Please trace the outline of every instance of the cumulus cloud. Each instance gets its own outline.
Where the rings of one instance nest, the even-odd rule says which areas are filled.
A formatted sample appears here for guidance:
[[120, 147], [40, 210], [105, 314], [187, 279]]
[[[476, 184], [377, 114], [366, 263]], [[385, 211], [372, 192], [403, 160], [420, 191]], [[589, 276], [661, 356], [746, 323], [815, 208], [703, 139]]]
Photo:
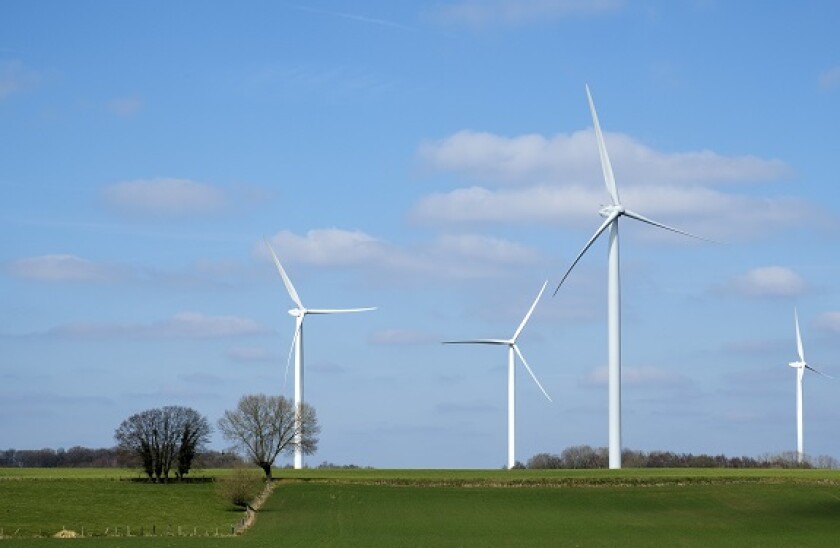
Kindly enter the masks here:
[[10, 263], [8, 268], [11, 274], [20, 278], [48, 282], [94, 282], [111, 281], [117, 278], [118, 273], [116, 268], [97, 263], [71, 254], [51, 254], [19, 259]]
[[[476, 179], [498, 183], [529, 184], [548, 181], [566, 184], [601, 180], [601, 169], [593, 130], [589, 129], [567, 134], [558, 134], [551, 138], [533, 134], [510, 138], [483, 132], [461, 131], [440, 140], [422, 143], [417, 154], [428, 165], [439, 170], [457, 172]], [[790, 176], [793, 171], [783, 162], [776, 159], [764, 159], [753, 156], [723, 156], [708, 150], [674, 153], [658, 152], [622, 133], [605, 133], [604, 137], [613, 167], [622, 184], [647, 183], [722, 183], [768, 181]]]
[[136, 214], [174, 216], [205, 214], [216, 212], [224, 207], [226, 202], [224, 192], [216, 187], [186, 179], [166, 178], [151, 179], [120, 182], [107, 186], [104, 190], [104, 197], [107, 203], [118, 210]]
[[[282, 251], [283, 260], [287, 260], [321, 266], [349, 265], [360, 264], [381, 259], [388, 254], [388, 244], [361, 231], [331, 228], [309, 230], [305, 235], [297, 235], [290, 231], [281, 231], [269, 239], [275, 250]], [[269, 256], [264, 246], [260, 246], [261, 252], [265, 257]]]
[[95, 339], [116, 338], [220, 338], [267, 334], [274, 331], [252, 319], [238, 316], [213, 316], [195, 312], [181, 312], [166, 320], [148, 324], [125, 324], [82, 322], [75, 322], [61, 325], [34, 335], [74, 338], [91, 338]]
[[[595, 140], [592, 129], [548, 138], [536, 135], [508, 138], [485, 133], [463, 131], [438, 141], [425, 143], [419, 147], [418, 156], [425, 165], [435, 170], [455, 173], [482, 183], [424, 196], [413, 207], [409, 216], [416, 222], [437, 225], [532, 222], [584, 227], [591, 225], [595, 209], [609, 200], [602, 178]], [[756, 197], [754, 187], [747, 193], [735, 193], [719, 188], [721, 184], [767, 182], [791, 176], [793, 171], [783, 161], [752, 156], [723, 156], [711, 151], [665, 153], [654, 150], [623, 134], [607, 134], [606, 138], [622, 199], [626, 206], [658, 220], [713, 239], [746, 239], [765, 234], [770, 230], [797, 224], [826, 222], [828, 216], [801, 199], [785, 197]]]
[[37, 84], [40, 79], [39, 74], [18, 61], [0, 61], [0, 100], [17, 93], [24, 92]]
[[211, 316], [193, 312], [184, 312], [176, 314], [172, 319], [153, 327], [153, 331], [167, 337], [208, 338], [227, 337], [271, 333], [271, 329], [261, 325], [253, 319], [235, 316]]
[[[771, 230], [803, 223], [828, 222], [828, 216], [803, 200], [796, 198], [759, 199], [750, 196], [726, 193], [716, 189], [700, 187], [637, 186], [621, 188], [622, 201], [627, 207], [660, 221], [708, 238], [723, 240], [743, 240], [764, 235]], [[414, 204], [409, 214], [413, 221], [423, 224], [452, 226], [500, 223], [540, 223], [587, 228], [597, 226], [597, 208], [609, 200], [606, 190], [596, 184], [586, 187], [577, 185], [563, 186], [536, 185], [522, 188], [490, 189], [476, 186], [427, 195]]]
[[432, 11], [433, 17], [440, 22], [450, 24], [464, 24], [472, 26], [513, 25], [549, 19], [558, 19], [574, 16], [593, 16], [618, 10], [623, 4], [623, 0], [461, 0], [441, 5]]
[[[304, 236], [288, 231], [282, 231], [270, 238], [270, 242], [284, 263], [288, 261], [324, 267], [328, 266], [363, 267], [384, 272], [397, 272], [403, 275], [419, 275], [450, 279], [454, 278], [463, 279], [497, 276], [508, 267], [532, 264], [540, 257], [536, 251], [526, 246], [507, 240], [475, 234], [445, 234], [426, 244], [404, 248], [385, 242], [364, 232], [332, 228], [310, 230]], [[269, 254], [263, 245], [258, 245], [256, 253], [269, 261]]]
[[779, 266], [767, 266], [753, 269], [735, 278], [727, 285], [727, 289], [738, 294], [750, 297], [793, 297], [803, 294], [807, 288], [806, 284], [802, 278], [791, 269]]

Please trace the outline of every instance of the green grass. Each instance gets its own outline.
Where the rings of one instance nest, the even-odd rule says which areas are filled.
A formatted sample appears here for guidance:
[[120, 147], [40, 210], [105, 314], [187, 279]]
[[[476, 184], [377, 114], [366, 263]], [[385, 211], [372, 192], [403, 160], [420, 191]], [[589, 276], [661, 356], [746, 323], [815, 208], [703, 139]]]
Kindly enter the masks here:
[[[834, 546], [840, 538], [840, 472], [820, 470], [647, 469], [614, 471], [454, 470], [277, 470], [280, 485], [259, 514], [256, 526], [240, 538], [145, 537], [94, 538], [74, 542], [98, 546], [247, 547], [304, 546]], [[158, 513], [184, 532], [214, 530], [213, 523], [229, 524], [241, 516], [214, 496], [211, 484], [147, 485], [94, 474], [80, 479], [67, 471], [48, 474], [22, 472], [23, 479], [0, 475], [0, 525], [9, 533], [9, 522], [34, 530], [51, 526], [79, 529], [72, 523], [60, 523], [63, 518], [89, 516], [100, 528], [133, 525], [128, 516]], [[42, 539], [0, 540], [0, 546], [39, 546], [62, 541]]]
[[296, 483], [282, 486], [261, 514], [257, 526], [248, 536], [255, 546], [271, 546], [271, 539], [281, 535], [288, 546], [615, 546], [815, 546], [836, 544], [840, 535], [840, 490], [835, 486], [778, 483], [774, 484], [682, 485], [639, 487], [506, 488], [394, 487], [353, 484]]
[[[28, 537], [53, 534], [65, 528], [90, 536], [101, 536], [114, 533], [140, 535], [177, 533], [179, 529], [185, 534], [194, 532], [230, 534], [232, 524], [238, 523], [243, 513], [233, 505], [227, 504], [216, 496], [211, 474], [205, 474], [204, 481], [167, 484], [151, 484], [139, 481], [136, 472], [102, 469], [17, 469], [17, 474], [10, 473], [8, 469], [0, 469], [0, 527], [5, 536]], [[4, 545], [9, 541], [0, 541]]]

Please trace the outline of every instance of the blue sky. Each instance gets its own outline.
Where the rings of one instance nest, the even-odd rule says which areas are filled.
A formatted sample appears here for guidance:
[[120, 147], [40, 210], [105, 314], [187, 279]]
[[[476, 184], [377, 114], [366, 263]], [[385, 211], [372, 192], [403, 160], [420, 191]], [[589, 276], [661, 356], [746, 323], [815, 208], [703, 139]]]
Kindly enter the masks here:
[[[306, 398], [317, 410], [323, 427], [319, 452], [308, 459], [384, 467], [502, 467], [506, 456], [506, 353], [500, 348], [442, 346], [442, 339], [510, 337], [545, 279], [552, 288], [600, 222], [597, 211], [607, 200], [583, 85], [592, 90], [624, 205], [650, 217], [724, 243], [707, 244], [627, 221], [622, 226], [624, 446], [635, 449], [757, 456], [795, 449], [794, 306], [798, 306], [808, 362], [840, 377], [840, 234], [836, 166], [840, 117], [840, 9], [835, 2], [498, 0], [430, 2], [3, 2], [0, 6], [0, 290], [0, 447], [110, 446], [118, 423], [136, 411], [168, 404], [190, 405], [214, 422], [246, 392], [293, 393], [283, 376], [295, 321], [285, 312], [292, 305], [262, 243], [270, 238], [307, 307], [378, 306], [376, 313], [310, 318], [306, 326]], [[518, 457], [607, 442], [606, 242], [597, 242], [554, 298], [545, 295], [520, 340], [521, 349], [555, 402], [548, 403], [521, 367], [518, 372]], [[810, 375], [805, 382], [806, 453], [840, 457], [838, 382]]]

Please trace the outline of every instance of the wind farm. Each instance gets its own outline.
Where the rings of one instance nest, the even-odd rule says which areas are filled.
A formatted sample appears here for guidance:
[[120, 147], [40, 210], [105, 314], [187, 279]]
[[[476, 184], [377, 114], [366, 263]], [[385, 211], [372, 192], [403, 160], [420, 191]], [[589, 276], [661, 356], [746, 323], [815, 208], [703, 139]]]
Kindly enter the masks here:
[[[608, 2], [575, 5], [535, 0], [341, 5], [329, 0], [316, 6], [204, 6], [200, 13], [175, 5], [157, 13], [134, 6], [52, 6], [48, 14], [27, 5], [0, 7], [0, 145], [12, 152], [0, 162], [0, 216], [7, 244], [0, 247], [2, 416], [17, 417], [0, 428], [7, 447], [110, 447], [119, 421], [145, 409], [182, 404], [206, 414], [211, 426], [246, 394], [278, 395], [317, 407], [320, 440], [315, 454], [279, 456], [281, 466], [351, 463], [379, 468], [508, 469], [510, 346], [455, 348], [440, 342], [482, 335], [508, 340], [547, 277], [548, 287], [515, 342], [553, 403], [545, 402], [516, 351], [515, 456], [518, 460], [580, 446], [609, 451], [612, 466], [634, 467], [621, 451], [760, 456], [788, 452], [806, 463], [839, 453], [835, 383], [783, 364], [801, 362], [789, 320], [795, 305], [807, 364], [835, 378], [840, 342], [840, 281], [835, 254], [840, 200], [831, 153], [838, 122], [837, 6], [777, 5], [762, 11], [722, 3]], [[375, 305], [377, 312], [317, 318], [315, 312]], [[214, 428], [209, 447], [228, 453], [230, 443]], [[803, 392], [801, 429], [794, 411], [800, 372]]]
[[757, 3], [701, 1], [450, 0], [393, 2], [7, 2], [0, 3], [0, 221], [0, 545], [35, 546], [53, 535], [106, 545], [299, 546], [831, 546], [840, 534], [840, 406], [836, 405], [840, 325], [840, 196], [835, 155], [840, 118], [840, 3], [828, 1]]

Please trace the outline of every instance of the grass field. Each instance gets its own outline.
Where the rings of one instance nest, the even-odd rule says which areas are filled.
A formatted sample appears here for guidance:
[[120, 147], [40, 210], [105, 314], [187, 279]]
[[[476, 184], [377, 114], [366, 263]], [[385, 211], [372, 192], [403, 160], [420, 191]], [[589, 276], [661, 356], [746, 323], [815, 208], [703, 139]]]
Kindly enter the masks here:
[[[98, 537], [74, 541], [78, 544], [102, 546], [203, 546], [212, 547], [337, 546], [831, 546], [840, 542], [840, 472], [816, 470], [765, 470], [674, 469], [668, 470], [575, 471], [349, 470], [278, 470], [279, 486], [259, 514], [256, 525], [243, 536], [234, 538], [165, 536], [159, 529], [156, 537]], [[159, 512], [158, 519], [181, 525], [183, 533], [211, 533], [241, 516], [217, 498], [210, 483], [156, 486], [120, 480], [133, 474], [98, 471], [38, 471], [0, 472], [0, 525], [8, 535], [10, 527], [25, 527], [34, 532], [79, 527], [61, 520], [91, 518], [92, 528], [123, 526], [133, 524], [129, 516]], [[24, 538], [0, 541], [0, 547], [53, 544], [61, 540]], [[221, 472], [207, 471], [202, 474], [213, 478]]]

